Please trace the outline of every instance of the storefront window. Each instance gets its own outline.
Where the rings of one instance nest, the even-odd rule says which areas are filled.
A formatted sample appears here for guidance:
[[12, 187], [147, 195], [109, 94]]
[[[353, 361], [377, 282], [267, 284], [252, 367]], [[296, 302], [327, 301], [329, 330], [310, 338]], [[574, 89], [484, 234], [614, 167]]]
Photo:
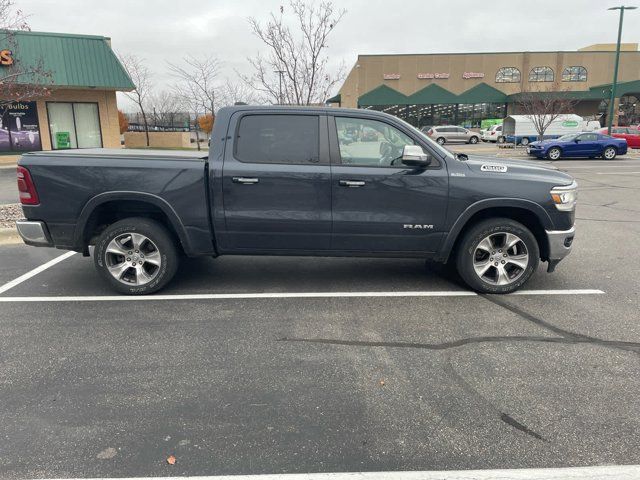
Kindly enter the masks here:
[[554, 72], [552, 68], [544, 66], [535, 67], [530, 71], [529, 78], [529, 82], [550, 82], [554, 81]]
[[47, 106], [52, 146], [53, 149], [83, 148], [102, 147], [102, 143], [98, 107], [97, 103], [78, 103], [48, 102]]

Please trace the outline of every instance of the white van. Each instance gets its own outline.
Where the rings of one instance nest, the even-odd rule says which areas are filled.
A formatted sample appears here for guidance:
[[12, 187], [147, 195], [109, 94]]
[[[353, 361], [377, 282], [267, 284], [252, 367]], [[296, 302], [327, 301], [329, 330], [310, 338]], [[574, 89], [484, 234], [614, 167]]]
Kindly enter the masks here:
[[[526, 115], [512, 115], [506, 117], [503, 122], [503, 130], [502, 135], [506, 142], [527, 145], [531, 142], [538, 140], [538, 134], [532, 120]], [[594, 131], [602, 127], [598, 121], [585, 121], [581, 116], [573, 114], [565, 114], [557, 117], [549, 126], [546, 130], [543, 139], [553, 139], [568, 134], [589, 131]]]

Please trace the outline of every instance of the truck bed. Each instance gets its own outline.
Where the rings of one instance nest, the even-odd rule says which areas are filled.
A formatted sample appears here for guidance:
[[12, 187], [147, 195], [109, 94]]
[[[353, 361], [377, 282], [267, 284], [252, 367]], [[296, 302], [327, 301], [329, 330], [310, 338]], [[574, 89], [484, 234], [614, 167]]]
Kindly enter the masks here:
[[40, 206], [23, 206], [25, 217], [29, 220], [45, 220], [57, 247], [77, 250], [81, 248], [84, 231], [91, 220], [85, 217], [100, 204], [102, 209], [118, 209], [123, 207], [117, 202], [135, 197], [142, 211], [144, 202], [150, 202], [163, 211], [164, 215], [179, 223], [178, 227], [183, 234], [182, 239], [187, 251], [212, 252], [207, 193], [206, 163], [207, 151], [96, 149], [71, 150], [38, 152], [24, 154], [18, 163], [29, 170], [40, 198]]

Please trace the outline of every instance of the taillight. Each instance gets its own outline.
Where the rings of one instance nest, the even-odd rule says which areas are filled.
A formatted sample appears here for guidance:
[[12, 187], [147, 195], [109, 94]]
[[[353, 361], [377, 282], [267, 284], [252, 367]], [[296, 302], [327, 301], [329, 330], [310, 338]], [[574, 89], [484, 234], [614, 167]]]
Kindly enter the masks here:
[[19, 197], [22, 204], [27, 205], [35, 205], [39, 204], [39, 199], [29, 171], [25, 167], [19, 166], [17, 168], [17, 181], [19, 193]]
[[493, 131], [492, 130], [491, 135], [495, 135], [496, 133], [497, 132]]
[[433, 133], [433, 129], [429, 129], [427, 133], [427, 134], [431, 136], [432, 134], [433, 136], [434, 131]]

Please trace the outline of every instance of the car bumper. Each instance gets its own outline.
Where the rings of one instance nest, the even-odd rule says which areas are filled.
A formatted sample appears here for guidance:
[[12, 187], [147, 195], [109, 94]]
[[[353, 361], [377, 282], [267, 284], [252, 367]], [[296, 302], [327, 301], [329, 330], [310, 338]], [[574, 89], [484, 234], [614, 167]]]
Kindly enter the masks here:
[[35, 246], [52, 247], [53, 243], [47, 227], [45, 223], [41, 221], [18, 220], [16, 223], [17, 230], [25, 244]]
[[546, 231], [549, 249], [548, 252], [548, 272], [552, 272], [557, 264], [568, 255], [571, 251], [575, 234], [575, 226], [570, 229], [563, 231]]

